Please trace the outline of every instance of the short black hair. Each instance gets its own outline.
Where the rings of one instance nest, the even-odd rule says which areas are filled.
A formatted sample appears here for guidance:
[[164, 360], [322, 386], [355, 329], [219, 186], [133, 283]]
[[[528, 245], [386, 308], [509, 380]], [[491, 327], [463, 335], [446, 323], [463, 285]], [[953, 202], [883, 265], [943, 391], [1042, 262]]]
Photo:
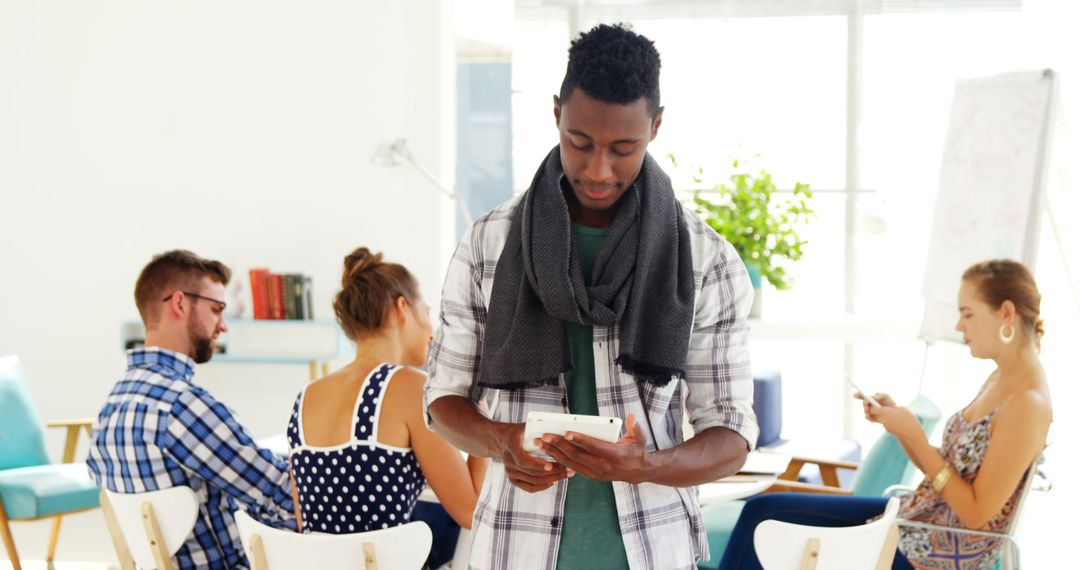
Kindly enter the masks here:
[[635, 32], [626, 24], [601, 24], [582, 34], [571, 43], [566, 73], [560, 89], [560, 101], [567, 101], [574, 88], [579, 88], [592, 98], [608, 103], [629, 104], [644, 96], [648, 99], [650, 113], [654, 118], [660, 111], [659, 73], [661, 65], [659, 53], [651, 40]]

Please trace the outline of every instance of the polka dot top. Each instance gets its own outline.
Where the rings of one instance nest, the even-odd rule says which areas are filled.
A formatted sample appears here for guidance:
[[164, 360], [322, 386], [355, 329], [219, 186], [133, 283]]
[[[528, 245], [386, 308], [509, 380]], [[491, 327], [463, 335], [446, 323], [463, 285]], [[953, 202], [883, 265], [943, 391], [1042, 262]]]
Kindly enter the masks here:
[[377, 433], [382, 395], [399, 367], [383, 364], [375, 369], [366, 380], [358, 398], [353, 424], [353, 438], [347, 443], [331, 447], [312, 447], [304, 442], [302, 416], [304, 391], [297, 398], [287, 432], [290, 448], [290, 463], [298, 495], [304, 531], [337, 534], [355, 533], [386, 528], [406, 523], [426, 483], [415, 454], [410, 448], [395, 447], [378, 442]]

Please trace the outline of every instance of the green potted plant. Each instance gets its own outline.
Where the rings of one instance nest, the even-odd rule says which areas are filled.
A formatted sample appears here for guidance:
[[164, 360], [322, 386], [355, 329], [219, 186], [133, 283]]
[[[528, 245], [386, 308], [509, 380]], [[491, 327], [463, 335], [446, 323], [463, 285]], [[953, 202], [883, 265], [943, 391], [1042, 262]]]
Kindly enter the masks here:
[[[746, 265], [755, 291], [755, 298], [750, 317], [761, 317], [761, 280], [763, 276], [776, 289], [789, 289], [792, 283], [785, 266], [802, 258], [806, 240], [799, 237], [798, 230], [813, 214], [813, 210], [807, 205], [812, 196], [809, 185], [800, 182], [795, 184], [792, 194], [783, 200], [773, 200], [777, 190], [770, 174], [761, 168], [755, 174], [735, 160], [732, 165], [735, 172], [725, 181], [706, 188], [704, 172], [700, 165], [694, 167], [691, 177], [695, 185], [693, 200], [697, 212], [707, 224], [730, 242]], [[668, 154], [672, 164], [678, 166], [675, 156]]]

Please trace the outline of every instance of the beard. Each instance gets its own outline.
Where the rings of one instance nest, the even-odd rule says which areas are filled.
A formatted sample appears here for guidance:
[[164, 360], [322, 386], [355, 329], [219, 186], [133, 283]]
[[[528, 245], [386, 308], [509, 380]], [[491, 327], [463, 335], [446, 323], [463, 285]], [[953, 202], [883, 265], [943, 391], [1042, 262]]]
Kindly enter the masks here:
[[193, 318], [188, 324], [189, 340], [193, 354], [191, 356], [197, 365], [211, 361], [214, 350], [212, 337], [202, 335], [196, 330]]

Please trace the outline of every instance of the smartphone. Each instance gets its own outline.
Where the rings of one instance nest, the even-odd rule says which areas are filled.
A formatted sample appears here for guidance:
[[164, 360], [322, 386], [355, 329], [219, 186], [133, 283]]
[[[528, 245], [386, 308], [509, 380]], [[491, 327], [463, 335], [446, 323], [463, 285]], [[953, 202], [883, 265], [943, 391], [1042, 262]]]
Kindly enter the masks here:
[[844, 376], [847, 382], [857, 393], [862, 394], [863, 398], [871, 405], [875, 407], [881, 407], [880, 403], [875, 400], [870, 394], [862, 390], [852, 381], [850, 377]]
[[540, 438], [545, 434], [553, 434], [561, 436], [565, 436], [567, 432], [575, 432], [604, 441], [611, 443], [618, 441], [622, 427], [622, 420], [614, 417], [597, 416], [541, 412], [530, 412], [527, 417], [524, 435], [523, 448], [528, 452], [539, 457], [550, 459], [535, 445], [534, 440]]

